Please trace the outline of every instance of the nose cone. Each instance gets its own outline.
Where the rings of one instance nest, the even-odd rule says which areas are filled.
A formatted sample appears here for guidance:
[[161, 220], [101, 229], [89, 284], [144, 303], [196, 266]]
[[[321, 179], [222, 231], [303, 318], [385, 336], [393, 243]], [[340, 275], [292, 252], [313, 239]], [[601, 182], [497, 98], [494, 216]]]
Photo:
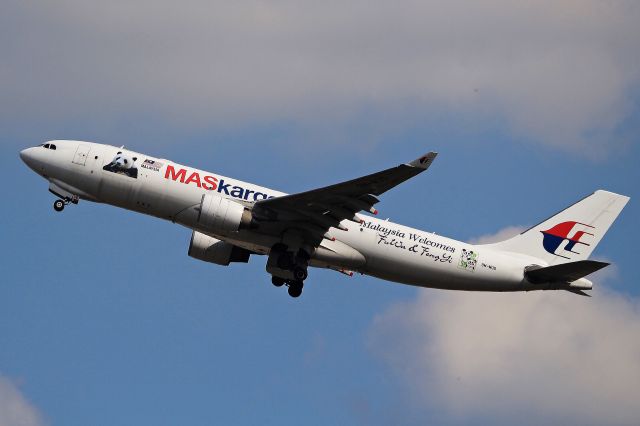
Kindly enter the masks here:
[[25, 162], [27, 165], [29, 160], [32, 156], [31, 152], [33, 148], [29, 148], [22, 150], [19, 155], [23, 162]]
[[28, 166], [32, 169], [35, 169], [36, 165], [35, 153], [34, 152], [37, 148], [32, 147], [22, 150], [19, 155], [22, 161]]

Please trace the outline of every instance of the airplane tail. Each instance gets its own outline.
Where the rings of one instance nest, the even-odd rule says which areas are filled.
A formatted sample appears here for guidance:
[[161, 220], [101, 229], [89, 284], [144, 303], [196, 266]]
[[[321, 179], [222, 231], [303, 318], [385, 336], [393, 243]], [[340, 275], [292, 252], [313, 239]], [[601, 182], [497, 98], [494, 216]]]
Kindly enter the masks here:
[[549, 265], [553, 265], [586, 260], [590, 255], [629, 200], [629, 197], [602, 190], [597, 191], [551, 217], [510, 239], [489, 245], [496, 249], [528, 255], [541, 259]]

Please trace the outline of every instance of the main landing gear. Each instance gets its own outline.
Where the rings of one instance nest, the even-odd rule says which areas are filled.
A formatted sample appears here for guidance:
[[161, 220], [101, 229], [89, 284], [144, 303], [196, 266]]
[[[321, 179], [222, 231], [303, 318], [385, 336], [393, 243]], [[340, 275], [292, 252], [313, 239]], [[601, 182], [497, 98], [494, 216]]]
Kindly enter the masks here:
[[299, 297], [302, 293], [304, 285], [303, 280], [290, 280], [282, 278], [276, 276], [272, 276], [272, 284], [277, 287], [280, 287], [286, 284], [288, 288], [287, 291], [290, 296], [294, 298]]
[[289, 251], [288, 247], [283, 244], [277, 244], [272, 248], [267, 265], [267, 271], [272, 274], [272, 284], [278, 288], [286, 284], [288, 293], [291, 297], [295, 298], [299, 297], [302, 293], [304, 285], [304, 281], [308, 276], [307, 268], [310, 257], [306, 251], [302, 249], [298, 250], [297, 253], [293, 251]]
[[288, 285], [288, 292], [289, 296], [295, 298], [299, 297], [302, 293], [304, 285], [302, 281], [290, 281]]

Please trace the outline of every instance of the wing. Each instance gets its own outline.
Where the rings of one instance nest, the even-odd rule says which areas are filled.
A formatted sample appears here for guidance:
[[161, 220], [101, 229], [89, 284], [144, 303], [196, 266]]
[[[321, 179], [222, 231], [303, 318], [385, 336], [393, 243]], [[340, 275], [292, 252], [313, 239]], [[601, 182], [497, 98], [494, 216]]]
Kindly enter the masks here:
[[282, 230], [290, 228], [303, 231], [306, 242], [315, 246], [324, 238], [331, 238], [328, 232], [331, 228], [346, 229], [339, 223], [345, 219], [360, 223], [361, 219], [356, 214], [361, 211], [367, 211], [377, 215], [377, 210], [373, 206], [379, 201], [378, 196], [424, 171], [430, 166], [437, 155], [435, 152], [429, 152], [414, 161], [359, 178], [329, 186], [300, 193], [273, 198], [256, 202], [253, 209], [254, 216], [260, 220], [262, 229], [268, 228], [270, 222], [272, 227]]

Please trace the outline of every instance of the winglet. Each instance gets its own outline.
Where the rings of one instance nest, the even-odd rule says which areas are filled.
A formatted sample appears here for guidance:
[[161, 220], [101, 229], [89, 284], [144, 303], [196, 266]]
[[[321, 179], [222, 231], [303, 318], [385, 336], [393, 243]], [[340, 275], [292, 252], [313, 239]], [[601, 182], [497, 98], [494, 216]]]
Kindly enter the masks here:
[[431, 164], [436, 157], [437, 156], [437, 152], [430, 152], [409, 163], [409, 166], [420, 168], [426, 170]]

